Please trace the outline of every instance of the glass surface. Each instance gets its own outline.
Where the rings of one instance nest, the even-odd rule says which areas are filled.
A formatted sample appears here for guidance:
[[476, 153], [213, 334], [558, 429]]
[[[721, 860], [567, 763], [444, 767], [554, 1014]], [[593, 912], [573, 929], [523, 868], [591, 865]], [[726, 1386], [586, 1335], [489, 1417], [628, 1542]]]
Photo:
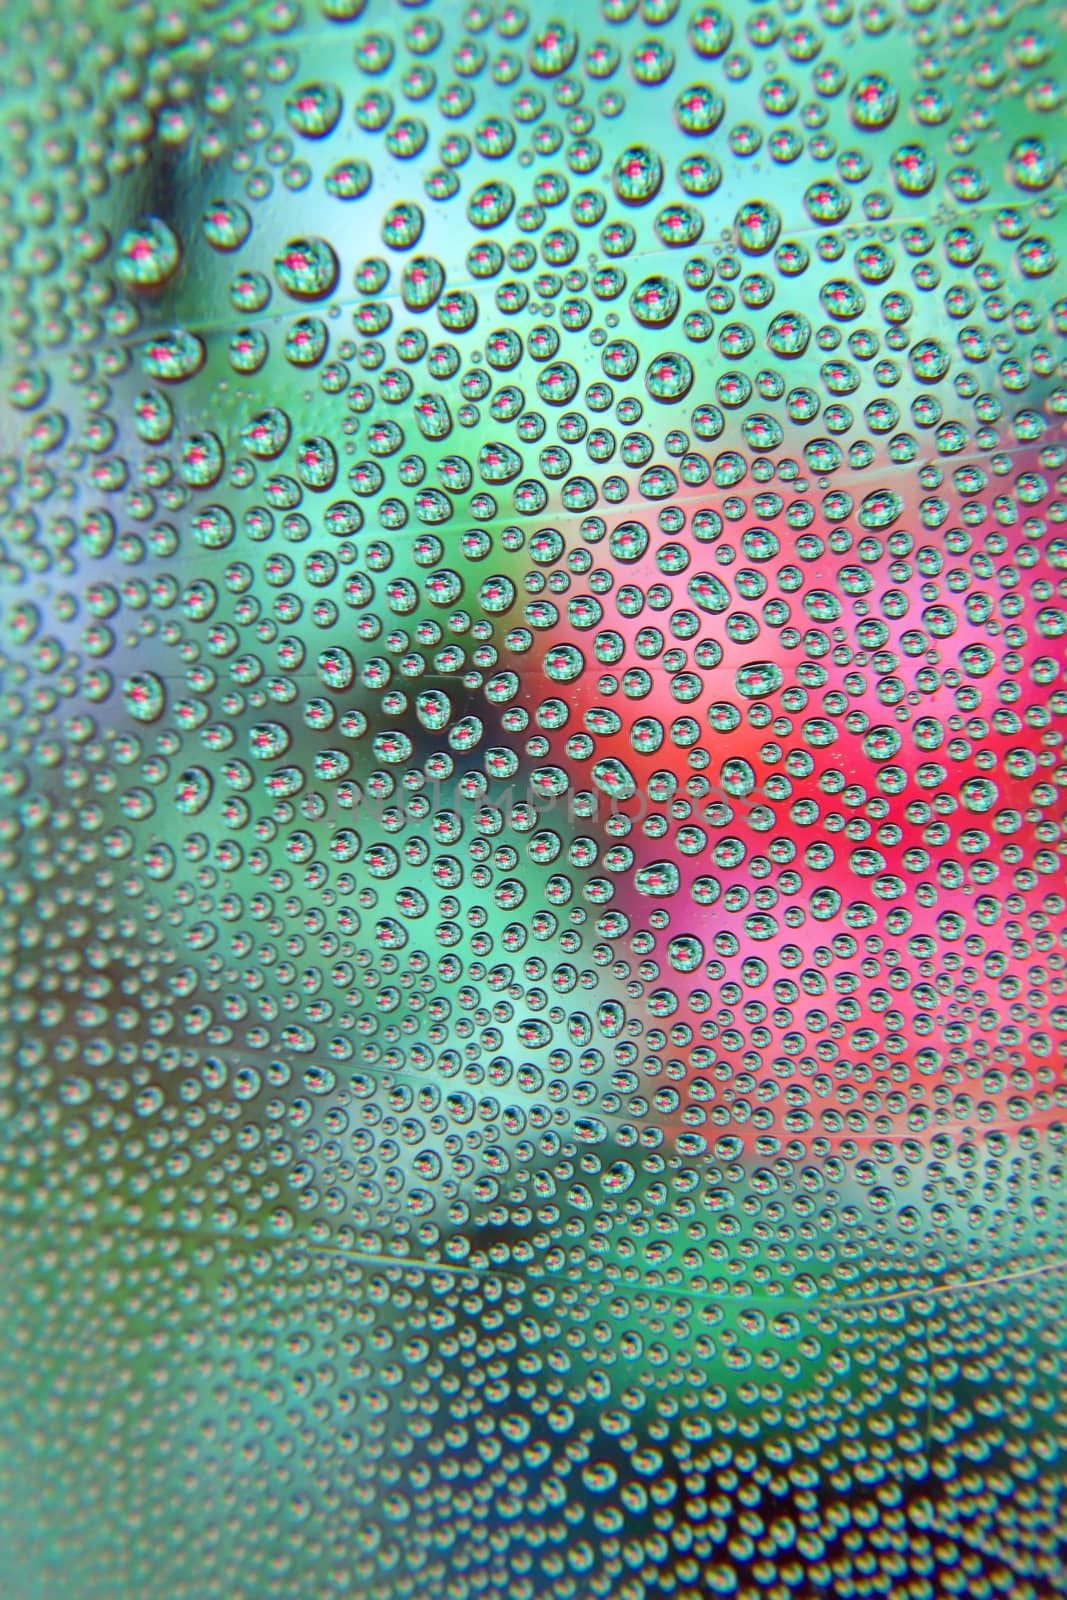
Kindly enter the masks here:
[[0, 8], [0, 894], [3, 922], [0, 1088], [0, 1591], [9, 1600], [816, 1600], [1040, 1599], [1064, 1592], [1066, 565], [1059, 17], [1051, 5], [650, 0], [108, 4], [10, 0]]

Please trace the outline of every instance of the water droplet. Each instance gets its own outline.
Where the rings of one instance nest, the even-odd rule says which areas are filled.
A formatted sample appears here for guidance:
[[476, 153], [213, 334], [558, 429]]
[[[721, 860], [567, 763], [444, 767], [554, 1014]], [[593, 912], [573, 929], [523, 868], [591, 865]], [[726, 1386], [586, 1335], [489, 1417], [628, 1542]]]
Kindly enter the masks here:
[[181, 247], [177, 234], [159, 217], [148, 217], [124, 233], [119, 240], [116, 252], [116, 274], [123, 285], [134, 290], [148, 291], [158, 288], [175, 274], [181, 261]]
[[290, 127], [298, 134], [309, 139], [322, 139], [333, 131], [340, 119], [342, 108], [342, 98], [340, 90], [334, 84], [315, 82], [303, 86], [291, 93], [285, 100], [285, 115]]
[[336, 255], [328, 242], [321, 238], [291, 239], [274, 258], [274, 274], [282, 289], [296, 300], [318, 300], [327, 297], [336, 285], [339, 269]]

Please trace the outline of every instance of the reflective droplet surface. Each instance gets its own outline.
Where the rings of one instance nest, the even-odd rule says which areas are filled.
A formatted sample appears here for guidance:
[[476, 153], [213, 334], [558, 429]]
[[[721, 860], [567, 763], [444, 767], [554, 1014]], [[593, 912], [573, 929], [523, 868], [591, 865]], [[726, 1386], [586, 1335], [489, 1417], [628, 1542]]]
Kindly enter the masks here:
[[320, 139], [332, 132], [340, 119], [342, 108], [342, 96], [339, 88], [333, 84], [316, 82], [304, 85], [289, 95], [285, 104], [286, 119], [294, 132], [308, 139]]
[[291, 239], [274, 259], [274, 274], [281, 288], [295, 300], [319, 300], [325, 298], [335, 286], [339, 270], [336, 256], [330, 244], [323, 238]]
[[628, 206], [643, 206], [659, 192], [663, 176], [662, 162], [654, 150], [644, 145], [632, 145], [621, 154], [615, 164], [612, 174], [613, 188], [618, 199]]
[[181, 257], [181, 249], [178, 237], [170, 227], [158, 217], [150, 217], [123, 233], [117, 248], [116, 273], [122, 283], [130, 289], [145, 291], [158, 288], [176, 273]]

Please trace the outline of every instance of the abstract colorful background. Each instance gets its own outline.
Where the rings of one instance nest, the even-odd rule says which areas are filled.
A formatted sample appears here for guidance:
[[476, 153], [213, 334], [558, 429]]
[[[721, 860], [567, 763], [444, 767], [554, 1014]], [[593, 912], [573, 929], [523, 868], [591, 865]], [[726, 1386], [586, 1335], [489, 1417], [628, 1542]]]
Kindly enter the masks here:
[[0, 11], [0, 458], [3, 1029], [0, 1062], [0, 1592], [11, 1600], [594, 1600], [1067, 1595], [1065, 1340], [1067, 576], [1060, 16], [1047, 5], [649, 0], [114, 4], [11, 0]]

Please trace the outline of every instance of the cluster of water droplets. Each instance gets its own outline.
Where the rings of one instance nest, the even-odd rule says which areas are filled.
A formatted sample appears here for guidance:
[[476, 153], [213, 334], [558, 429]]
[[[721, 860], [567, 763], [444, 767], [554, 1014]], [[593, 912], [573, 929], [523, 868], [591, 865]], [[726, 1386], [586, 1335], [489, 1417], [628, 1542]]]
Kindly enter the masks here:
[[0, 1428], [0, 1537], [15, 1596], [587, 1597], [1052, 1595], [1063, 1580], [1064, 858], [1067, 566], [1055, 24], [1038, 7], [603, 0], [599, 6], [276, 0], [266, 7], [11, 8], [0, 39], [4, 163], [0, 171], [0, 540], [5, 588], [0, 795], [3, 926], [3, 1373], [18, 1401]]

